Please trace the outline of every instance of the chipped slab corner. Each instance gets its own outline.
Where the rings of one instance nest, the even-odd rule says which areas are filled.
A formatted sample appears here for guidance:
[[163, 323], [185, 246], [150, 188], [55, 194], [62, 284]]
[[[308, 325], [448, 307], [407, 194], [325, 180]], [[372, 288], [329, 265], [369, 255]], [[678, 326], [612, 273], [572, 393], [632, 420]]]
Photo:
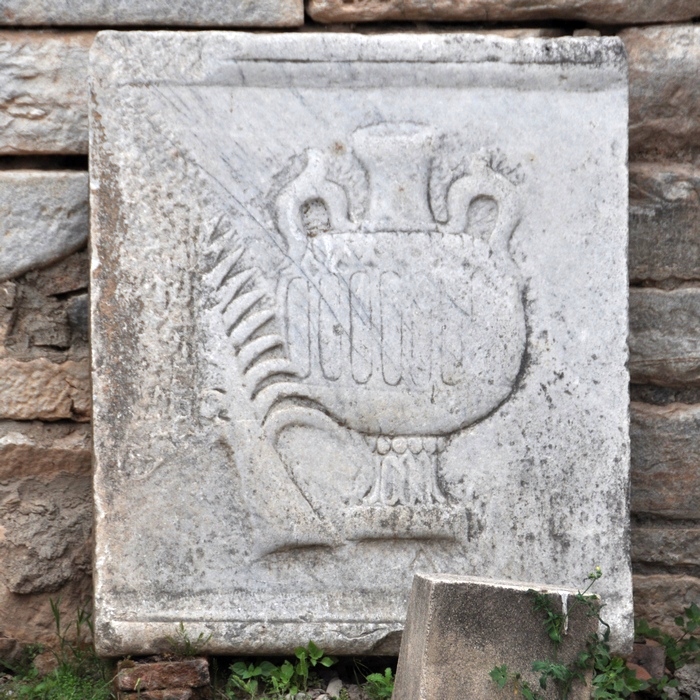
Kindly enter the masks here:
[[[551, 611], [566, 616], [561, 642], [557, 650], [557, 662], [571, 664], [586, 646], [590, 636], [597, 631], [598, 619], [599, 602], [593, 598], [583, 604], [575, 599], [577, 589], [526, 583], [498, 581], [473, 577], [418, 574], [414, 577], [403, 641], [399, 658], [393, 700], [435, 700], [463, 697], [467, 688], [469, 698], [489, 698], [503, 700], [513, 697], [513, 687], [500, 688], [490, 677], [492, 670], [504, 665], [512, 672], [522, 673], [523, 680], [533, 687], [538, 685], [538, 674], [531, 670], [534, 661], [552, 657], [553, 645], [543, 621], [543, 612], [534, 605], [535, 595], [544, 596]], [[570, 700], [590, 700], [590, 687], [576, 678], [567, 692]]]
[[491, 36], [103, 32], [91, 52], [92, 322], [96, 523], [96, 629], [98, 649], [107, 656], [162, 651], [182, 621], [192, 639], [203, 633], [207, 653], [286, 653], [311, 639], [331, 653], [397, 653], [414, 572], [446, 572], [575, 588], [597, 564], [605, 571], [600, 587], [616, 648], [624, 649], [633, 639], [628, 533], [627, 314], [627, 74], [623, 44], [612, 38], [510, 40]]

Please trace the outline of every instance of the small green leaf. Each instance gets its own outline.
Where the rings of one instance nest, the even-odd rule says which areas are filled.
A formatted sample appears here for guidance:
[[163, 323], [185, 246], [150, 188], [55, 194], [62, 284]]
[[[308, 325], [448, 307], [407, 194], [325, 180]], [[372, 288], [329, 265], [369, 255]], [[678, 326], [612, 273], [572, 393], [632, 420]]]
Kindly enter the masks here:
[[489, 674], [492, 680], [497, 684], [499, 688], [504, 688], [508, 681], [508, 670], [506, 664], [499, 666], [495, 667]]
[[246, 670], [246, 666], [243, 662], [238, 662], [234, 663], [231, 667], [231, 671], [240, 677]]
[[259, 667], [260, 672], [263, 677], [270, 677], [274, 672], [278, 670], [278, 667], [274, 664], [268, 661], [263, 661]]
[[314, 663], [323, 656], [323, 652], [313, 641], [309, 641], [307, 647], [308, 652], [311, 659]]

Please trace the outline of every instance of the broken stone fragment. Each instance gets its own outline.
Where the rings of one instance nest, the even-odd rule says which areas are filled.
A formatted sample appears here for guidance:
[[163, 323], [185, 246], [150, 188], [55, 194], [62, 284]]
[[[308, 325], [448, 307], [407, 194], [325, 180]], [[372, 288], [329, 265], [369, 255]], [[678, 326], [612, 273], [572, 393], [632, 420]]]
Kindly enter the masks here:
[[643, 642], [634, 644], [632, 654], [629, 658], [630, 662], [639, 666], [646, 670], [651, 677], [660, 678], [664, 675], [666, 655], [664, 647], [654, 640], [648, 639]]
[[166, 689], [199, 688], [208, 685], [210, 681], [208, 661], [200, 657], [178, 661], [146, 663], [120, 662], [115, 682], [119, 691], [148, 691]]

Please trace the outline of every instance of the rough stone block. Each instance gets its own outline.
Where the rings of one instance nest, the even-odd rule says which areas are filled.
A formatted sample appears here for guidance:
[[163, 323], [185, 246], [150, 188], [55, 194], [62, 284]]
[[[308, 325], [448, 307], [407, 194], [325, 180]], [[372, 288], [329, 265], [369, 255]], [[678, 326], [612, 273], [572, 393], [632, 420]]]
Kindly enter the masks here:
[[[0, 64], [3, 70], [3, 79], [0, 85], [0, 154], [39, 154], [43, 153], [82, 154], [87, 153], [88, 134], [87, 113], [87, 70], [89, 49], [95, 32], [62, 32], [0, 31]], [[6, 3], [0, 1], [0, 18]]]
[[112, 0], [108, 3], [97, 0], [0, 0], [0, 24], [8, 26], [116, 26], [223, 27], [292, 27], [302, 25], [304, 20], [303, 0], [200, 0]]
[[630, 384], [630, 399], [637, 402], [646, 403], [663, 406], [673, 403], [696, 404], [700, 404], [700, 387], [665, 387], [648, 384]]
[[634, 574], [634, 607], [635, 619], [645, 618], [652, 626], [658, 627], [663, 631], [678, 637], [679, 629], [674, 623], [674, 618], [682, 614], [683, 609], [700, 600], [700, 578], [686, 575], [659, 574], [651, 575], [644, 575]]
[[689, 527], [682, 524], [675, 526], [671, 523], [664, 523], [659, 525], [651, 524], [644, 526], [637, 526], [632, 528], [632, 560], [634, 564], [668, 567], [678, 566], [680, 570], [689, 567], [700, 567], [700, 527]]
[[631, 443], [632, 473], [631, 505], [632, 513], [662, 515], [678, 519], [700, 519], [700, 474], [697, 469], [700, 462], [700, 406], [673, 404], [666, 406], [653, 406], [632, 402], [630, 431]]
[[[587, 639], [597, 630], [598, 622], [596, 616], [589, 616], [587, 607], [574, 601], [575, 589], [561, 589], [530, 584], [498, 582], [454, 576], [417, 574], [414, 579], [398, 664], [393, 700], [460, 700], [505, 699], [513, 697], [513, 688], [509, 685], [500, 690], [489, 674], [492, 670], [505, 664], [511, 673], [520, 672], [533, 689], [539, 689], [538, 677], [532, 670], [533, 661], [553, 659], [554, 650], [545, 626], [545, 613], [534, 608], [535, 592], [546, 593], [553, 610], [559, 613], [571, 610], [567, 623], [567, 630], [556, 656], [560, 663], [571, 663], [586, 646]], [[588, 700], [591, 690], [583, 683], [576, 683], [569, 694], [570, 700]], [[551, 683], [546, 698], [557, 698]]]
[[168, 689], [199, 688], [208, 685], [210, 681], [208, 661], [202, 657], [178, 661], [146, 663], [134, 663], [130, 661], [120, 663], [115, 682], [117, 689], [123, 691], [128, 691]]
[[29, 270], [47, 265], [69, 255], [86, 244], [88, 233], [88, 176], [86, 172], [72, 171], [0, 171], [0, 281], [15, 277]]
[[633, 163], [630, 168], [630, 225], [629, 268], [631, 281], [664, 280], [671, 278], [678, 280], [700, 280], [700, 170], [688, 165]]
[[316, 21], [329, 23], [340, 22], [371, 22], [389, 20], [504, 22], [515, 22], [550, 19], [581, 20], [594, 23], [609, 24], [625, 24], [686, 21], [698, 16], [697, 0], [644, 0], [640, 3], [627, 0], [547, 0], [535, 3], [527, 0], [308, 0], [308, 14]]
[[29, 477], [52, 478], [61, 472], [89, 475], [91, 471], [91, 435], [89, 426], [66, 423], [52, 423], [0, 421], [0, 480], [7, 483]]
[[[659, 160], [678, 159], [699, 161], [700, 153], [700, 25], [690, 24], [677, 26], [661, 26], [626, 29], [620, 33], [629, 57], [630, 101], [630, 158], [642, 160]], [[697, 3], [693, 1], [694, 13], [698, 13]]]
[[631, 640], [631, 608], [626, 515], [628, 475], [626, 337], [627, 270], [626, 69], [619, 39], [514, 40], [461, 34], [401, 34], [100, 33], [92, 50], [92, 251], [91, 314], [94, 370], [97, 525], [97, 643], [104, 654], [149, 653], [188, 619], [190, 637], [210, 636], [207, 653], [285, 653], [311, 638], [330, 653], [395, 652], [414, 571], [471, 571], [516, 580], [579, 581], [598, 563], [608, 572], [600, 584], [617, 645]]
[[48, 267], [26, 273], [14, 281], [0, 285], [0, 289], [8, 290], [4, 307], [0, 304], [0, 346], [4, 346], [4, 352], [0, 350], [0, 358], [10, 357], [15, 360], [25, 361], [45, 358], [58, 365], [68, 360], [87, 360], [89, 353], [87, 330], [87, 316], [88, 257], [86, 251], [79, 251]]
[[88, 426], [64, 424], [50, 425], [0, 421], [0, 581], [12, 592], [21, 594], [56, 591], [72, 579], [90, 571], [91, 528], [92, 520], [90, 432]]
[[78, 609], [91, 610], [92, 584], [90, 572], [81, 570], [59, 589], [48, 592], [21, 594], [12, 592], [0, 581], [0, 638], [14, 640], [17, 649], [21, 650], [25, 645], [40, 643], [47, 649], [58, 648], [59, 642], [55, 633], [55, 623], [50, 604], [50, 600], [59, 601], [62, 618], [70, 626], [67, 631], [67, 638], [74, 638], [74, 623]]
[[629, 353], [629, 367], [631, 380], [636, 383], [649, 383], [673, 387], [700, 386], [700, 287], [688, 287], [667, 291], [650, 288], [631, 288], [629, 302]]
[[78, 475], [63, 473], [47, 480], [34, 477], [10, 483], [0, 481], [0, 499], [4, 501], [0, 509], [0, 526], [3, 536], [0, 546], [0, 579], [11, 592], [20, 594], [57, 591], [78, 572], [86, 573], [90, 568], [90, 538], [92, 517], [91, 498], [91, 478], [89, 474]]
[[55, 363], [47, 359], [36, 359], [24, 361], [6, 357], [0, 359], [0, 419], [23, 420], [54, 420], [69, 419], [79, 421], [89, 421], [91, 411], [90, 378], [90, 367], [88, 358], [78, 361], [71, 360], [61, 363]]

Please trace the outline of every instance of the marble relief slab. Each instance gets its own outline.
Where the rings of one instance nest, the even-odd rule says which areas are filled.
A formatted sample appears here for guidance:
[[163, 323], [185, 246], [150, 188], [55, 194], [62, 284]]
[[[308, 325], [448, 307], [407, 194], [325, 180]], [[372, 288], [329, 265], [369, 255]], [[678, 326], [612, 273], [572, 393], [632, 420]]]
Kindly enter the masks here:
[[145, 653], [159, 649], [181, 621], [215, 653], [285, 652], [310, 638], [334, 653], [397, 653], [413, 573], [448, 573], [576, 586], [596, 564], [605, 569], [601, 590], [619, 647], [631, 640], [631, 588], [627, 534], [628, 468], [626, 338], [626, 69], [622, 44], [615, 39], [512, 40], [464, 35], [397, 35], [102, 32], [91, 54], [92, 313], [97, 515], [96, 600], [98, 645], [105, 654]]

